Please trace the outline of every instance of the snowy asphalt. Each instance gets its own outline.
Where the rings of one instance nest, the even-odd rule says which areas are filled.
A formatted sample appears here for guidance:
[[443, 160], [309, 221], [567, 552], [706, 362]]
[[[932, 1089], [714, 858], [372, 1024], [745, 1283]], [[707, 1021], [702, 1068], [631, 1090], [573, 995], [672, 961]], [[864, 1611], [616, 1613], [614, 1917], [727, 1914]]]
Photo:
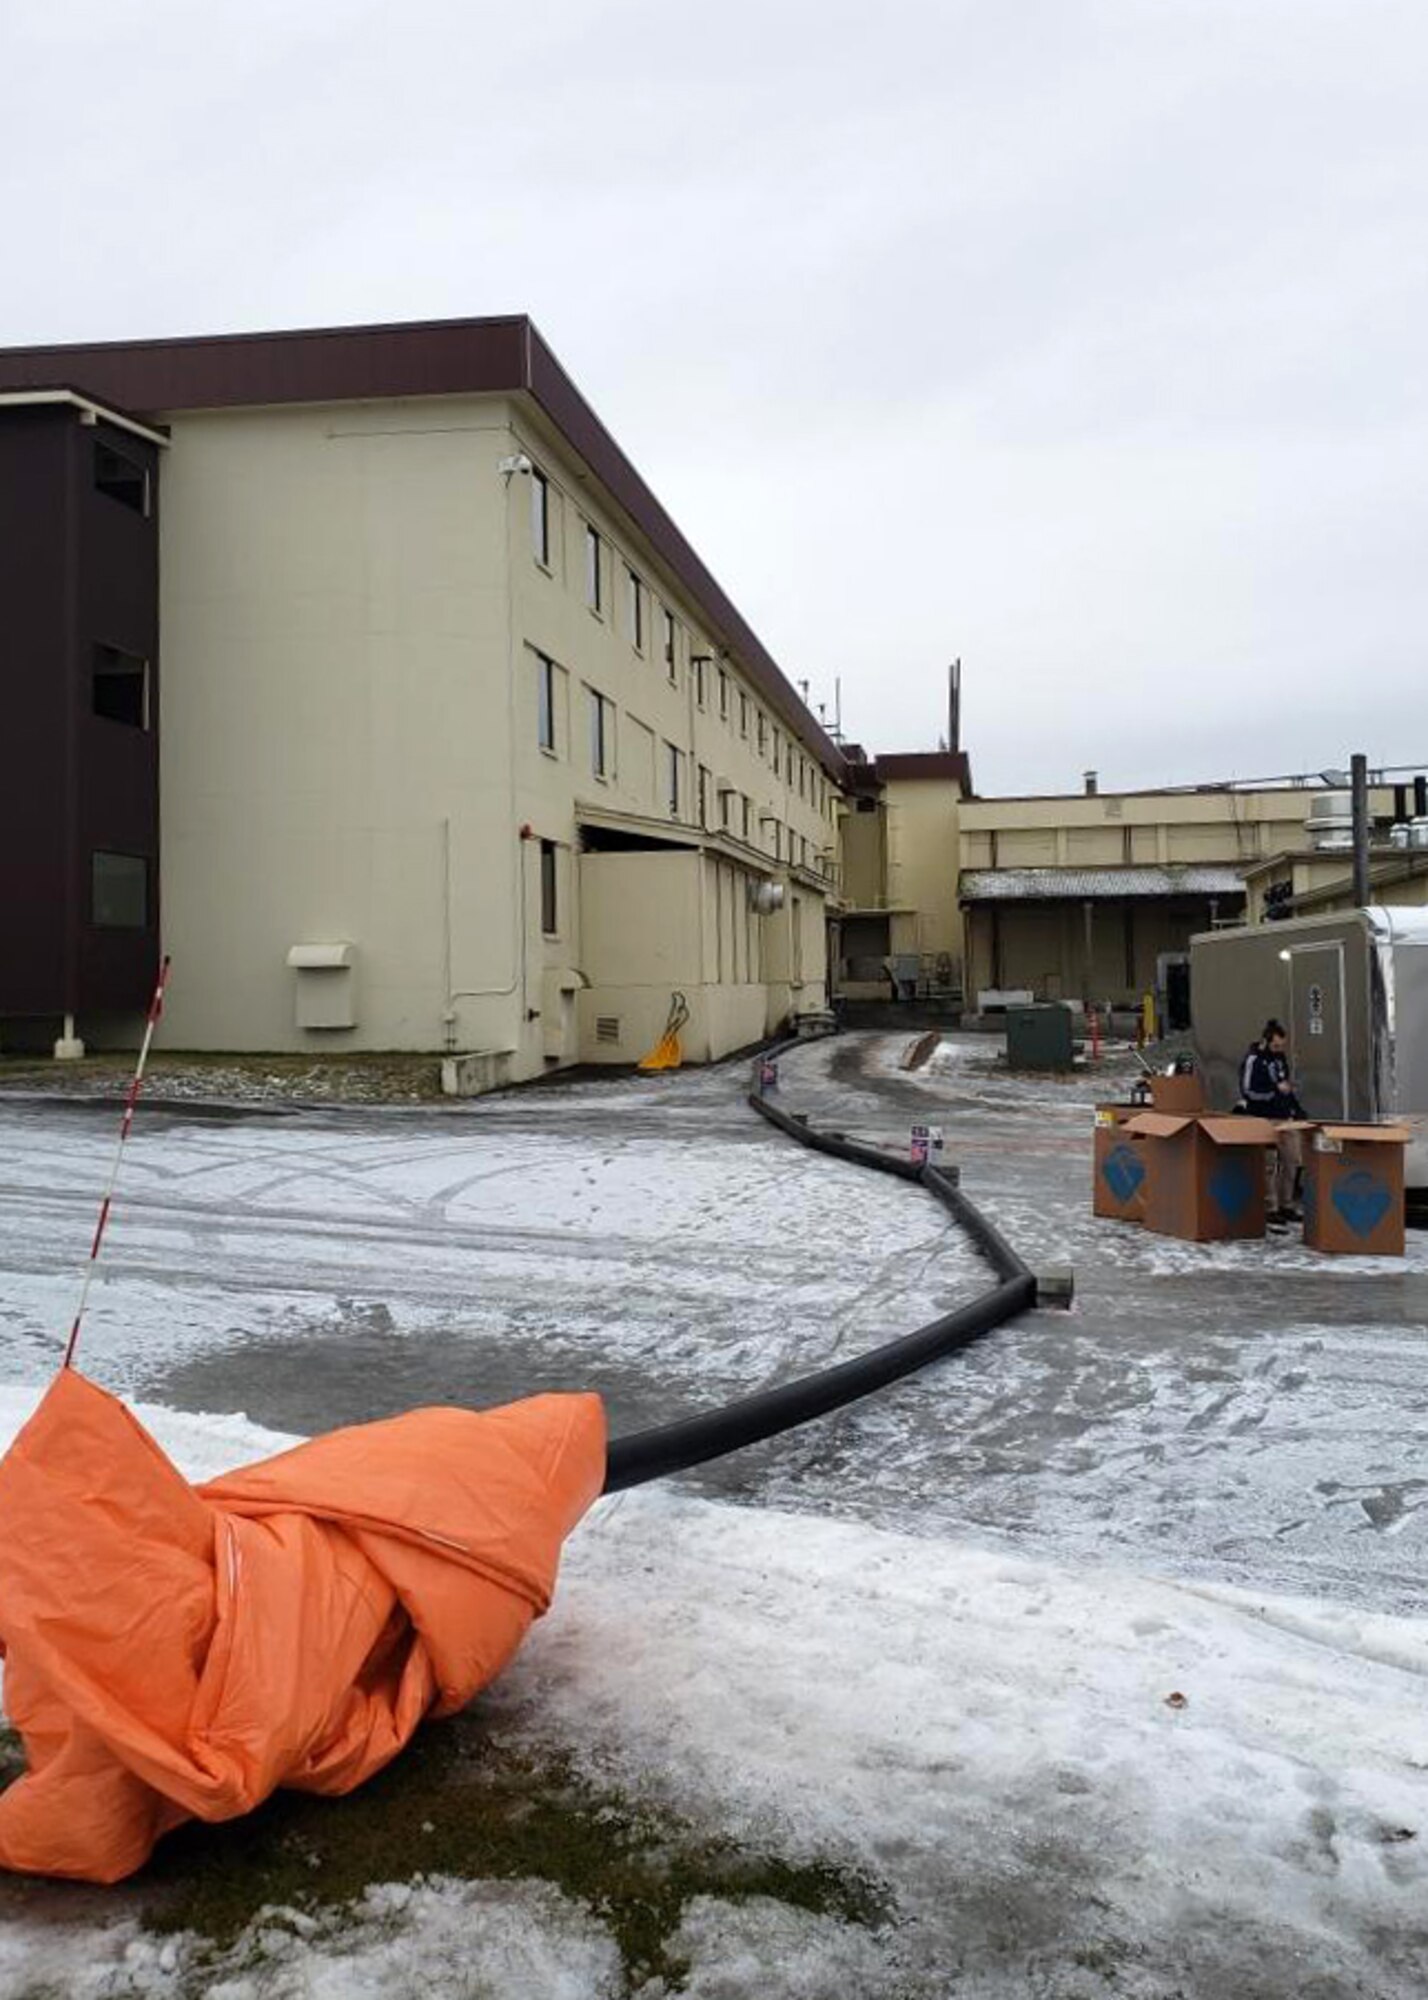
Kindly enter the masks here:
[[[745, 1065], [674, 1077], [574, 1084], [446, 1109], [213, 1115], [149, 1105], [135, 1131], [85, 1336], [86, 1365], [106, 1385], [181, 1409], [238, 1412], [279, 1431], [309, 1432], [437, 1400], [484, 1405], [543, 1388], [594, 1387], [606, 1396], [615, 1433], [698, 1411], [861, 1351], [963, 1302], [991, 1279], [937, 1205], [914, 1189], [805, 1152], [758, 1121], [744, 1104]], [[966, 1188], [1035, 1267], [1075, 1267], [1076, 1310], [1032, 1313], [964, 1355], [850, 1410], [688, 1476], [691, 1489], [928, 1534], [965, 1534], [1051, 1553], [1116, 1554], [1170, 1572], [1337, 1597], [1380, 1610], [1418, 1611], [1428, 1533], [1428, 1236], [1412, 1236], [1406, 1262], [1319, 1259], [1289, 1239], [1202, 1249], [1094, 1219], [1089, 1212], [1090, 1105], [1125, 1088], [1126, 1074], [1044, 1083], [1006, 1077], [985, 1039], [950, 1038], [919, 1072], [901, 1068], [911, 1037], [852, 1036], [792, 1051], [782, 1062], [781, 1102], [832, 1128], [899, 1147], [913, 1119], [939, 1121]], [[0, 1361], [9, 1380], [44, 1380], [67, 1319], [113, 1134], [111, 1107], [0, 1099]]]
[[[1428, 1992], [1428, 1624], [1423, 1618], [1428, 1241], [1400, 1264], [1315, 1258], [1293, 1241], [1196, 1249], [1090, 1217], [1090, 1105], [1123, 1077], [1032, 1084], [999, 1073], [987, 1042], [951, 1037], [917, 1073], [902, 1068], [912, 1037], [851, 1036], [783, 1059], [782, 1101], [846, 1132], [901, 1146], [913, 1119], [941, 1122], [965, 1186], [1034, 1265], [1075, 1265], [1076, 1310], [1030, 1313], [968, 1353], [861, 1405], [688, 1478], [602, 1503], [571, 1541], [556, 1609], [460, 1731], [494, 1728], [728, 1833], [804, 1858], [839, 1854], [890, 1888], [897, 1920], [879, 1932], [761, 1901], [694, 1898], [678, 1935], [690, 2000], [1396, 2000]], [[246, 1422], [302, 1433], [433, 1399], [486, 1403], [539, 1386], [601, 1387], [617, 1430], [685, 1413], [853, 1353], [969, 1297], [990, 1280], [941, 1211], [915, 1189], [803, 1152], [748, 1112], [743, 1066], [670, 1078], [574, 1084], [444, 1109], [217, 1116], [150, 1105], [138, 1126], [84, 1342], [89, 1373], [151, 1406], [140, 1412], [192, 1477], [281, 1445]], [[394, 1851], [388, 1880], [345, 1911], [269, 1913], [211, 1971], [199, 1937], [162, 1942], [142, 1927], [143, 1885], [97, 1897], [0, 1883], [0, 1999], [332, 2000], [407, 1994], [665, 2000], [665, 1982], [630, 1983], [599, 1910], [537, 1882], [440, 1881]], [[0, 1443], [13, 1432], [57, 1360], [113, 1139], [113, 1110], [0, 1098]]]

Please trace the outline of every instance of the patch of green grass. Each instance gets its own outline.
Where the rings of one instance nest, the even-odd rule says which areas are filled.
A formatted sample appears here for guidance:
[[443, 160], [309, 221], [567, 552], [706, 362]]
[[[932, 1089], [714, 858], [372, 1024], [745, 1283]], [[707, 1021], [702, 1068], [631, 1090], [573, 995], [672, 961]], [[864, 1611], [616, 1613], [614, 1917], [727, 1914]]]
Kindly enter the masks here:
[[468, 1716], [462, 1725], [425, 1730], [389, 1769], [345, 1800], [323, 1800], [284, 1792], [244, 1819], [221, 1827], [190, 1825], [167, 1837], [140, 1882], [142, 1920], [154, 1932], [195, 1932], [216, 1956], [232, 1946], [263, 1905], [281, 1905], [317, 1914], [353, 1904], [370, 1884], [425, 1874], [477, 1879], [548, 1881], [593, 1911], [615, 1937], [632, 1985], [656, 1976], [677, 1992], [687, 1969], [669, 1947], [688, 1901], [704, 1895], [731, 1900], [765, 1898], [869, 1928], [889, 1920], [892, 1901], [883, 1886], [832, 1860], [794, 1862], [718, 1835], [577, 1774], [566, 1757], [512, 1748], [479, 1731]]

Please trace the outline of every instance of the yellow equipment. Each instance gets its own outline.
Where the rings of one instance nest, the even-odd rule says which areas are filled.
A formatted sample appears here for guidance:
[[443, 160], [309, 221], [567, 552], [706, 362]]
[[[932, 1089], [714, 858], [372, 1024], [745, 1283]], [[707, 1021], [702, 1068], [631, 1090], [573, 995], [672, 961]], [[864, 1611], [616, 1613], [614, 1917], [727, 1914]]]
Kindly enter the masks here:
[[685, 996], [676, 990], [671, 996], [670, 1010], [665, 1029], [658, 1043], [637, 1065], [639, 1070], [649, 1072], [678, 1068], [682, 1062], [680, 1031], [689, 1019], [689, 1009]]

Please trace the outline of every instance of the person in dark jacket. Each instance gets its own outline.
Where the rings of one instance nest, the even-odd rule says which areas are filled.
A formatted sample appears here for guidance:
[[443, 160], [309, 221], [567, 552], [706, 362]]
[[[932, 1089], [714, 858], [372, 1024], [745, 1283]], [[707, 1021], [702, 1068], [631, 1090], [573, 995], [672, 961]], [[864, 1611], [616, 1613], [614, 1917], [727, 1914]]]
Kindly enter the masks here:
[[[1281, 1123], [1303, 1119], [1304, 1113], [1295, 1092], [1288, 1059], [1286, 1030], [1279, 1021], [1271, 1019], [1243, 1059], [1240, 1078], [1242, 1100], [1247, 1113]], [[1297, 1196], [1302, 1167], [1302, 1148], [1299, 1131], [1284, 1129], [1278, 1134], [1270, 1173], [1269, 1206], [1271, 1220], [1286, 1221], [1298, 1216]]]

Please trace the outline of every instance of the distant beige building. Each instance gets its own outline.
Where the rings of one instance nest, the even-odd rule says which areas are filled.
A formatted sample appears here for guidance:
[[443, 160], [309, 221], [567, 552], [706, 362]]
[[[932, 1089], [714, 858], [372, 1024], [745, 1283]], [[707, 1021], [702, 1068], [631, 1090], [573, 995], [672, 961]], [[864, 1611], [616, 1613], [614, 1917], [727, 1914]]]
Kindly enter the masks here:
[[[83, 886], [77, 950], [127, 924], [174, 955], [164, 1043], [202, 1050], [440, 1050], [462, 1055], [472, 1085], [528, 1078], [576, 1060], [632, 1062], [656, 1043], [676, 993], [687, 1001], [686, 1053], [717, 1058], [828, 1002], [826, 943], [844, 759], [524, 318], [0, 353], [0, 399], [12, 424], [46, 424], [86, 480], [85, 424], [110, 424], [95, 473], [101, 522], [158, 524], [157, 608], [140, 637], [84, 632], [80, 672], [112, 653], [83, 728], [109, 756], [158, 741], [158, 850], [96, 855], [102, 905]], [[94, 1042], [132, 1036], [133, 1016], [93, 1015], [77, 1025]], [[141, 464], [121, 425], [108, 411], [143, 413]], [[59, 981], [31, 1012], [79, 1008]], [[82, 600], [53, 615], [85, 620]], [[143, 991], [137, 959], [124, 992]]]
[[[1301, 848], [1276, 854], [1246, 873], [1247, 923], [1270, 922], [1276, 912], [1288, 917], [1312, 916], [1351, 909], [1355, 904], [1351, 866], [1346, 855]], [[1396, 907], [1428, 905], [1428, 847], [1402, 853], [1377, 842], [1370, 849], [1369, 903]]]
[[[1089, 773], [1087, 789], [1077, 794], [976, 797], [962, 753], [867, 758], [850, 746], [843, 835], [844, 907], [840, 926], [839, 990], [850, 998], [925, 996], [976, 1011], [982, 996], [1011, 992], [1135, 1007], [1147, 993], [1161, 993], [1195, 932], [1260, 918], [1266, 887], [1292, 876], [1298, 899], [1348, 894], [1346, 858], [1307, 849], [1309, 817], [1326, 798], [1322, 787], [1286, 784], [1245, 789], [1225, 785], [1102, 793]], [[1428, 853], [1378, 858], [1394, 900], [1428, 883]], [[1372, 809], [1386, 827], [1393, 797], [1381, 786], [1372, 795]]]
[[951, 996], [961, 991], [963, 943], [957, 869], [960, 806], [972, 783], [968, 761], [962, 752], [906, 753], [868, 758], [857, 745], [847, 745], [847, 791], [842, 824], [842, 898], [837, 989], [848, 998], [888, 998], [895, 984], [920, 996]]
[[1302, 829], [1303, 796], [1283, 789], [1244, 791], [1216, 787], [1178, 791], [1113, 792], [966, 801], [962, 808], [959, 893], [966, 920], [969, 1006], [982, 991], [1029, 990], [1039, 998], [1072, 998], [1131, 1006], [1157, 987], [1162, 960], [1185, 952], [1193, 933], [1244, 918], [1246, 868]]

